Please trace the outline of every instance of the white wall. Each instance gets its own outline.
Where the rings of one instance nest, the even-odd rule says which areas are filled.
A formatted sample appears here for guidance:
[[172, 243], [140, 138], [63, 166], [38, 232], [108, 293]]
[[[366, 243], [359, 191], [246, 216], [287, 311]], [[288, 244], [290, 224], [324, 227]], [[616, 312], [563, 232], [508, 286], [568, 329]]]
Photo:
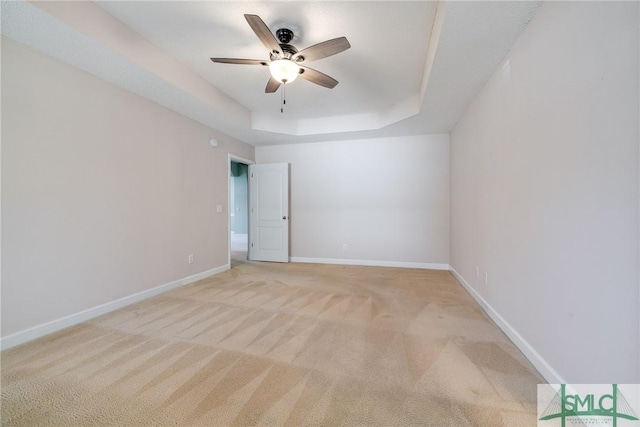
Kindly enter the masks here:
[[[446, 267], [448, 263], [449, 203], [449, 146], [448, 135], [432, 135], [260, 147], [256, 148], [257, 163], [287, 162], [291, 164], [291, 255], [294, 259], [305, 260], [361, 263], [365, 261], [381, 265], [397, 265], [421, 267]], [[345, 243], [349, 246], [347, 252], [342, 251]]]
[[[498, 70], [465, 113], [451, 134], [451, 265], [510, 331], [548, 380], [575, 383], [640, 383], [639, 296], [639, 49], [639, 3], [551, 2], [543, 4], [509, 53], [502, 68]], [[488, 285], [483, 282], [482, 273], [488, 272]], [[475, 265], [480, 267], [481, 277], [476, 278]]]
[[[253, 158], [253, 148], [142, 98], [3, 37], [2, 49], [2, 337], [8, 336], [161, 285], [227, 265], [228, 252], [227, 175], [229, 151], [244, 158]], [[208, 145], [213, 136], [220, 142], [215, 150]], [[224, 213], [216, 213], [216, 203], [225, 206]], [[188, 254], [194, 254], [194, 264], [187, 264]]]

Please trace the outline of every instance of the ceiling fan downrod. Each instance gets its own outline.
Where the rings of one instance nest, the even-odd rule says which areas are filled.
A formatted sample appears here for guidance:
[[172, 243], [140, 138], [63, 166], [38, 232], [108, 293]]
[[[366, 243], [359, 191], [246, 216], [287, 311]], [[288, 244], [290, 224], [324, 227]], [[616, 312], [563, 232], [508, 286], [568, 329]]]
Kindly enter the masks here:
[[[289, 44], [294, 37], [294, 32], [286, 28], [281, 28], [276, 31], [276, 36], [279, 42], [284, 58], [291, 59], [294, 55], [298, 53], [298, 49], [294, 46]], [[300, 62], [304, 59], [299, 60], [297, 58], [296, 62]]]

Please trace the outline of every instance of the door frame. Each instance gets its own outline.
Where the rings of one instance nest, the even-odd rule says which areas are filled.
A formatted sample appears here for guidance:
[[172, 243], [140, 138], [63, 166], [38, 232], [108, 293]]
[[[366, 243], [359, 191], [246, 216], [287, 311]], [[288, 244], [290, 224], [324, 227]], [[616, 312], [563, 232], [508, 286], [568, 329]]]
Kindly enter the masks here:
[[[228, 166], [227, 177], [227, 225], [228, 255], [227, 265], [231, 268], [231, 209], [230, 211], [231, 203], [231, 196], [230, 192], [231, 178], [231, 162], [240, 163], [248, 165], [256, 164], [254, 163], [256, 162], [228, 152], [227, 168]], [[250, 242], [251, 234], [249, 224], [247, 224], [247, 232]], [[250, 198], [249, 192], [247, 192], [247, 206], [249, 206]], [[247, 181], [247, 186], [250, 184]]]

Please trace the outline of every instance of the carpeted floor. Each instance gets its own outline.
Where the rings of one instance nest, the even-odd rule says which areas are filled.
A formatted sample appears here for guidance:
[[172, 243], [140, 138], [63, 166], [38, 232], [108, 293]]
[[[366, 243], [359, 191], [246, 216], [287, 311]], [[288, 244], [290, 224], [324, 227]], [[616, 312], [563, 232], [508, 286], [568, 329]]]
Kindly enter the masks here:
[[451, 426], [536, 426], [536, 385], [544, 380], [447, 271], [326, 265], [255, 263], [237, 259], [230, 271], [120, 310], [2, 353], [2, 425], [182, 425], [399, 426], [412, 425]]

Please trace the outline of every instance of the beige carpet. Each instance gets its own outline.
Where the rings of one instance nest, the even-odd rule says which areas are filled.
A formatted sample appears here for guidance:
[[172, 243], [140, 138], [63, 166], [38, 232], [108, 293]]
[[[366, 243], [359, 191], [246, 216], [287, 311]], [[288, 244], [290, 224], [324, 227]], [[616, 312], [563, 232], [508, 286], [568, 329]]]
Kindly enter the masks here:
[[544, 380], [447, 271], [299, 264], [278, 264], [237, 261], [230, 271], [118, 311], [2, 353], [2, 425], [181, 425], [400, 426], [411, 425], [454, 426], [535, 426], [536, 384]]

